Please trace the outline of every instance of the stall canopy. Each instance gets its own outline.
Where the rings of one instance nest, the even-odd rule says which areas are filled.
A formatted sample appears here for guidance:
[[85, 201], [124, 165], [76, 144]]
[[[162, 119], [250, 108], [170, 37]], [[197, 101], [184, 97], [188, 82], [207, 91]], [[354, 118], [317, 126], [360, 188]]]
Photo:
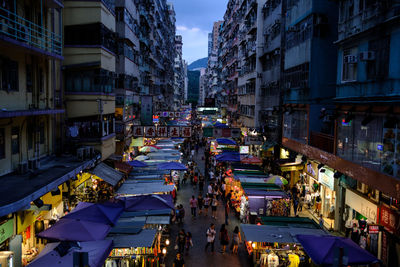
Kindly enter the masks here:
[[107, 235], [111, 227], [105, 224], [86, 221], [84, 221], [77, 219], [62, 218], [56, 223], [51, 227], [42, 232], [37, 234], [38, 237], [48, 239], [62, 241], [93, 241], [100, 240], [104, 239]]
[[256, 189], [248, 188], [244, 188], [244, 191], [247, 196], [262, 196], [268, 199], [268, 198], [273, 199], [288, 198], [287, 194], [285, 192], [281, 191], [269, 191]]
[[236, 171], [245, 170], [254, 170], [261, 171], [261, 167], [257, 165], [248, 164], [240, 163], [234, 163], [230, 166], [232, 166], [232, 170]]
[[171, 213], [171, 209], [161, 209], [159, 210], [148, 210], [133, 212], [124, 212], [121, 216], [121, 218], [126, 218], [138, 216], [153, 216], [166, 215], [170, 215]]
[[217, 138], [216, 140], [218, 144], [223, 145], [236, 145], [237, 143], [233, 140], [225, 138]]
[[378, 259], [367, 251], [360, 247], [350, 239], [348, 238], [333, 236], [321, 236], [317, 237], [310, 235], [297, 235], [296, 237], [303, 247], [305, 251], [315, 263], [321, 265], [325, 266], [329, 265], [330, 266], [334, 264], [334, 261], [336, 252], [339, 248], [343, 248], [344, 254], [348, 256], [348, 261], [345, 265], [364, 265], [373, 263], [378, 262]]
[[95, 203], [97, 204], [85, 202], [80, 202], [71, 213], [67, 214], [64, 218], [79, 219], [83, 221], [87, 221], [108, 224], [115, 224], [118, 219], [123, 211], [124, 207], [122, 205], [107, 203], [109, 204], [103, 203], [105, 204]]
[[140, 161], [148, 160], [150, 158], [144, 155], [140, 155], [136, 157], [135, 156], [135, 160]]
[[99, 164], [90, 172], [100, 178], [109, 184], [113, 186], [117, 185], [120, 180], [122, 179], [123, 175], [124, 174], [120, 172], [111, 167], [110, 167], [104, 163], [101, 163]]
[[276, 175], [274, 176], [272, 176], [267, 179], [267, 183], [278, 185], [280, 186], [288, 184], [288, 181], [284, 178], [280, 176]]
[[128, 248], [147, 247], [151, 247], [153, 244], [157, 231], [158, 230], [152, 229], [145, 229], [134, 235], [113, 235], [106, 238], [113, 241], [114, 243], [113, 248]]
[[125, 211], [131, 212], [135, 211], [146, 210], [151, 210], [170, 209], [174, 209], [174, 207], [173, 200], [171, 195], [143, 195], [145, 196], [141, 196], [127, 197], [125, 200]]
[[183, 164], [176, 162], [168, 162], [164, 163], [158, 164], [157, 169], [162, 170], [187, 170], [187, 167]]
[[174, 185], [165, 185], [161, 183], [125, 183], [118, 189], [117, 194], [124, 195], [132, 195], [130, 196], [139, 195], [145, 195], [159, 193], [168, 193], [173, 191], [174, 187]]
[[115, 226], [110, 230], [110, 234], [136, 234], [140, 232], [143, 228], [146, 223], [146, 218], [144, 217], [129, 217], [127, 218], [123, 217], [125, 218], [120, 218]]
[[142, 153], [146, 153], [155, 152], [160, 148], [156, 148], [151, 146], [146, 146], [142, 147], [139, 151]]
[[225, 152], [219, 155], [215, 155], [217, 156], [215, 157], [217, 161], [234, 162], [240, 162], [240, 154], [237, 152]]
[[149, 166], [147, 164], [137, 160], [132, 160], [134, 161], [130, 161], [127, 163], [133, 167], [141, 167], [139, 168], [144, 167], [145, 167]]
[[214, 127], [219, 128], [229, 128], [226, 124], [220, 123], [218, 122], [214, 124]]
[[262, 164], [262, 160], [260, 158], [250, 155], [246, 155], [241, 157], [241, 162], [247, 164]]
[[46, 246], [36, 259], [27, 266], [31, 267], [41, 267], [46, 266], [63, 267], [67, 267], [74, 266], [73, 255], [76, 252], [88, 252], [89, 267], [102, 267], [105, 261], [112, 249], [113, 245], [112, 240], [102, 240], [99, 241], [82, 242], [78, 244], [74, 244], [72, 248], [66, 251], [66, 256], [62, 252], [60, 256], [60, 248], [65, 247], [69, 248], [70, 247], [69, 243], [61, 242], [47, 244]]

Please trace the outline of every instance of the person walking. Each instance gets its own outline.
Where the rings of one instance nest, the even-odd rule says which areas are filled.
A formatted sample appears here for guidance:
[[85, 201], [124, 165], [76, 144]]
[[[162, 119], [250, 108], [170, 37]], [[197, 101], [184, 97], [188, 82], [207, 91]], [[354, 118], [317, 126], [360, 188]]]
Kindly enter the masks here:
[[215, 225], [212, 223], [211, 223], [209, 228], [208, 228], [206, 233], [207, 239], [207, 243], [205, 247], [205, 251], [207, 251], [207, 249], [211, 244], [211, 252], [214, 252], [214, 245], [216, 233], [215, 229]]
[[241, 236], [238, 225], [236, 226], [233, 232], [232, 237], [232, 252], [233, 254], [237, 254], [238, 252], [238, 247], [241, 242]]
[[212, 199], [211, 203], [212, 213], [212, 218], [215, 219], [216, 219], [216, 214], [218, 203], [218, 202], [215, 196], [213, 196]]
[[198, 180], [198, 173], [195, 173], [195, 175], [193, 179], [193, 191], [196, 191]]
[[208, 216], [208, 210], [211, 200], [208, 193], [207, 195], [206, 193], [206, 197], [204, 199], [204, 215], [207, 216]]
[[185, 263], [183, 258], [182, 257], [181, 253], [178, 252], [175, 259], [173, 263], [173, 267], [184, 267], [184, 263]]
[[225, 208], [224, 207], [225, 213], [225, 224], [228, 225], [229, 225], [229, 205], [227, 201], [224, 206]]
[[185, 246], [186, 234], [184, 230], [185, 229], [181, 229], [179, 232], [177, 237], [176, 238], [176, 243], [178, 246], [178, 252], [182, 254], [184, 253]]
[[182, 204], [180, 204], [179, 207], [179, 221], [182, 225], [183, 224], [185, 215], [185, 210]]
[[193, 247], [192, 235], [191, 232], [187, 232], [186, 235], [185, 239], [185, 243], [186, 255], [188, 255], [190, 247]]
[[229, 237], [228, 230], [226, 228], [225, 224], [222, 224], [220, 229], [219, 236], [220, 243], [221, 247], [221, 251], [220, 251], [223, 255], [226, 251], [226, 247], [229, 243]]
[[213, 183], [210, 183], [207, 188], [207, 192], [209, 195], [210, 197], [213, 193]]
[[199, 191], [202, 195], [204, 188], [204, 176], [200, 174], [199, 177]]
[[189, 202], [191, 209], [191, 211], [192, 219], [196, 218], [196, 210], [198, 202], [194, 195], [193, 194], [191, 199], [190, 200], [190, 204]]
[[204, 204], [204, 200], [202, 195], [200, 194], [199, 194], [197, 199], [197, 203], [199, 212], [199, 217], [202, 213], [202, 209]]

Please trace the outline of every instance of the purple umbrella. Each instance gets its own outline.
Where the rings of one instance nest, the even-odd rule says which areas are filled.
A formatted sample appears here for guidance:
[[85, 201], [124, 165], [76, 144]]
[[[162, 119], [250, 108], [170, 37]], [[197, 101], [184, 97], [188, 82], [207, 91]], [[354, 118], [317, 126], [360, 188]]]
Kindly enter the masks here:
[[183, 164], [176, 162], [165, 162], [167, 163], [162, 163], [157, 165], [158, 170], [187, 170], [187, 167]]
[[174, 209], [174, 207], [173, 200], [171, 195], [145, 195], [143, 196], [139, 196], [129, 197], [125, 198], [125, 211], [133, 212], [134, 211], [153, 210], [170, 209]]
[[71, 213], [67, 214], [64, 218], [79, 219], [83, 221], [87, 221], [108, 224], [115, 224], [118, 219], [123, 211], [123, 205], [115, 203], [106, 203], [102, 204], [100, 203], [96, 203], [80, 202]]
[[66, 255], [60, 256], [60, 255], [55, 248], [60, 245], [60, 242], [52, 243], [47, 244], [46, 246], [35, 260], [31, 262], [28, 266], [31, 267], [54, 266], [55, 267], [68, 267], [73, 266], [73, 252], [88, 252], [89, 262], [89, 266], [94, 267], [102, 267], [105, 261], [112, 249], [113, 245], [112, 240], [102, 240], [100, 241], [81, 242], [78, 247], [71, 248]]
[[64, 241], [91, 241], [100, 240], [104, 239], [107, 235], [111, 227], [109, 225], [76, 219], [62, 218], [55, 224], [51, 227], [42, 232], [38, 233], [37, 237], [53, 240]]
[[350, 239], [348, 238], [333, 236], [325, 236], [303, 235], [297, 235], [296, 237], [303, 247], [306, 252], [315, 263], [321, 265], [333, 265], [335, 256], [335, 251], [342, 247], [348, 258], [348, 263], [345, 265], [365, 265], [376, 262], [379, 260], [367, 251], [360, 247]]
[[145, 163], [137, 160], [132, 160], [134, 161], [130, 161], [127, 163], [133, 167], [145, 167], [149, 166]]

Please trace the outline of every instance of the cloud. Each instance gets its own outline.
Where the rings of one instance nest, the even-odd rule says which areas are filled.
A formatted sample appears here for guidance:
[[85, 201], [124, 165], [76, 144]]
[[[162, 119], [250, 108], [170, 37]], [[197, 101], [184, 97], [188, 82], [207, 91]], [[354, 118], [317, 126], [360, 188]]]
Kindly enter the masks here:
[[190, 63], [200, 58], [208, 56], [208, 32], [199, 28], [195, 27], [191, 28], [184, 25], [177, 25], [176, 27], [177, 31], [177, 35], [182, 35], [183, 43], [183, 57]]

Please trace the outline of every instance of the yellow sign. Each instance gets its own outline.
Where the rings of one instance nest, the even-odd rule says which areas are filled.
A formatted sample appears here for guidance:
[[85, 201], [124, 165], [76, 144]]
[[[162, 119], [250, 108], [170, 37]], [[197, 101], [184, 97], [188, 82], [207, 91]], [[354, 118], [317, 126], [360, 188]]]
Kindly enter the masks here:
[[281, 171], [285, 172], [290, 171], [294, 171], [301, 170], [302, 168], [302, 166], [288, 166], [286, 167], [281, 167]]

